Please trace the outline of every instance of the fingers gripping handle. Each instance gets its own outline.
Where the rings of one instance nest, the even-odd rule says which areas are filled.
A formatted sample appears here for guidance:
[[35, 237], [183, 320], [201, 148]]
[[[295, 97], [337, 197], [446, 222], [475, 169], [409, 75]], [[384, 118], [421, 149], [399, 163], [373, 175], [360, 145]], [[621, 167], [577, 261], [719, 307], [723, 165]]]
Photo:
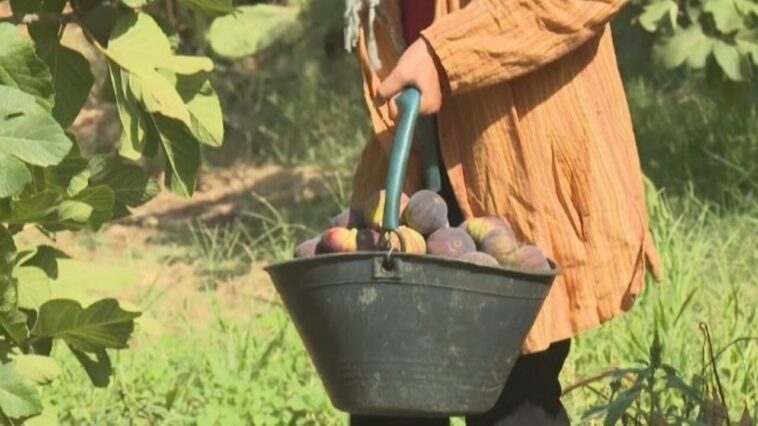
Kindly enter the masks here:
[[[408, 87], [395, 99], [400, 110], [400, 116], [396, 127], [386, 184], [386, 197], [383, 215], [383, 230], [390, 231], [398, 228], [400, 220], [400, 200], [405, 180], [408, 161], [414, 133], [419, 113], [421, 94], [415, 87]], [[436, 122], [431, 118], [424, 118], [421, 122], [421, 149], [423, 160], [426, 184], [427, 188], [436, 191], [440, 191], [440, 172], [438, 162], [436, 135]]]

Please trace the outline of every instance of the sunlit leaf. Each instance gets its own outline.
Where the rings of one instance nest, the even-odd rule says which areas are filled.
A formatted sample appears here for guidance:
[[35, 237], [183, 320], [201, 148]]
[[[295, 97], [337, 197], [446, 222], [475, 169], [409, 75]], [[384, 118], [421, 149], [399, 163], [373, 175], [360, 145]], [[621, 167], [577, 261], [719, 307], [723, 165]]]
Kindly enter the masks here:
[[21, 418], [36, 415], [42, 412], [43, 406], [37, 391], [31, 384], [24, 380], [22, 376], [16, 372], [12, 363], [9, 363], [0, 365], [0, 409], [6, 416], [14, 418]]
[[[698, 25], [692, 25], [684, 29], [679, 29], [675, 30], [674, 35], [666, 41], [661, 52], [663, 64], [666, 68], [672, 69], [681, 65], [685, 62], [695, 49], [701, 49], [702, 51], [705, 36]], [[696, 56], [703, 55], [700, 51]]]
[[[0, 324], [14, 341], [19, 344], [25, 340], [28, 334], [28, 330], [26, 322], [26, 316], [19, 310], [18, 299], [17, 281], [8, 270], [4, 271], [0, 269]], [[4, 227], [0, 226], [0, 234], [7, 232]]]
[[229, 58], [238, 58], [256, 54], [278, 42], [285, 42], [293, 40], [302, 34], [303, 28], [298, 16], [300, 12], [298, 8], [264, 4], [245, 6], [240, 7], [237, 13], [216, 19], [211, 26], [207, 36], [211, 47], [216, 54]]
[[742, 81], [746, 80], [750, 72], [749, 64], [741, 55], [736, 45], [729, 44], [719, 40], [715, 40], [713, 51], [716, 61], [724, 72], [731, 80], [738, 81]]
[[[47, 66], [36, 54], [33, 46], [29, 41], [22, 38], [16, 26], [8, 23], [0, 23], [0, 84], [16, 88], [35, 97], [47, 111], [52, 111], [54, 100], [54, 92], [51, 74]], [[0, 94], [0, 99], [4, 98]]]
[[49, 383], [57, 377], [60, 372], [60, 368], [55, 360], [46, 356], [30, 354], [13, 356], [12, 364], [15, 371], [24, 378], [34, 383], [42, 385]]
[[738, 32], [735, 36], [735, 41], [740, 52], [751, 57], [754, 64], [758, 66], [758, 28], [754, 29], [745, 29]]
[[30, 183], [32, 179], [31, 173], [25, 164], [21, 161], [7, 154], [0, 153], [0, 198], [8, 197], [16, 194], [22, 191], [26, 185]]
[[741, 28], [743, 24], [743, 20], [742, 17], [738, 11], [733, 0], [710, 0], [704, 3], [703, 8], [704, 11], [709, 13], [713, 16], [717, 29], [724, 33], [730, 33]]
[[191, 118], [191, 129], [194, 136], [203, 144], [216, 147], [222, 144], [224, 136], [223, 118], [221, 106], [218, 97], [210, 83], [207, 73], [177, 76], [177, 89], [189, 110]]
[[[57, 164], [65, 157], [71, 148], [72, 142], [52, 116], [35, 102], [35, 98], [14, 88], [0, 85], [0, 154], [4, 154], [33, 165], [46, 166]], [[5, 165], [0, 163], [0, 168]]]
[[180, 2], [189, 7], [205, 14], [212, 15], [222, 15], [230, 13], [234, 10], [232, 0], [180, 0]]
[[666, 0], [658, 2], [650, 3], [644, 6], [643, 11], [639, 17], [640, 25], [646, 30], [650, 32], [655, 32], [659, 24], [668, 13], [673, 2]]
[[17, 280], [18, 294], [18, 301], [19, 307], [26, 309], [36, 309], [51, 298], [51, 283], [44, 271], [36, 267], [27, 266], [25, 267], [18, 267], [14, 269], [14, 276]]

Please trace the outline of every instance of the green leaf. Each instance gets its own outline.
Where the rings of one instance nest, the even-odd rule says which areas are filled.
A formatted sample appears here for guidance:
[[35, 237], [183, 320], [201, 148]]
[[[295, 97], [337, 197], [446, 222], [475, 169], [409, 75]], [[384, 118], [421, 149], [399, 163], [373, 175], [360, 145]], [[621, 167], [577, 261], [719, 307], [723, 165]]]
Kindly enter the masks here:
[[11, 156], [33, 165], [46, 166], [57, 164], [64, 158], [72, 147], [72, 143], [58, 124], [43, 108], [36, 104], [33, 97], [14, 88], [0, 85], [0, 154]]
[[[43, 20], [35, 23], [30, 23], [27, 28], [36, 45], [45, 44], [49, 44], [58, 41], [58, 36], [61, 30], [61, 23], [47, 20]], [[33, 9], [23, 13], [47, 13], [57, 15], [62, 13], [68, 0], [33, 0], [26, 3]]]
[[103, 185], [99, 185], [89, 187], [82, 191], [72, 199], [84, 203], [92, 207], [92, 213], [88, 221], [90, 225], [97, 227], [111, 220], [113, 216], [113, 210], [115, 202], [115, 194], [113, 190], [107, 186]]
[[687, 65], [693, 69], [702, 69], [706, 66], [708, 57], [711, 55], [713, 48], [713, 41], [704, 35], [702, 37], [698, 37], [693, 43], [690, 49], [687, 59]]
[[47, 276], [44, 271], [38, 267], [15, 267], [13, 274], [17, 280], [18, 296], [18, 304], [20, 308], [37, 310], [36, 309], [51, 298], [52, 293], [50, 280]]
[[112, 368], [110, 359], [105, 349], [99, 349], [93, 352], [92, 355], [78, 350], [70, 345], [68, 345], [69, 348], [74, 355], [85, 370], [94, 386], [99, 387], [104, 387], [108, 386], [112, 372]]
[[27, 184], [31, 182], [32, 178], [31, 174], [25, 164], [19, 160], [6, 154], [0, 153], [0, 198], [8, 197], [20, 193]]
[[10, 5], [13, 13], [18, 15], [32, 13], [38, 11], [42, 4], [42, 0], [10, 0]]
[[733, 0], [710, 0], [704, 3], [703, 8], [704, 11], [709, 13], [713, 16], [717, 29], [723, 33], [730, 33], [743, 27], [743, 21], [742, 17], [738, 11]]
[[0, 409], [7, 417], [16, 418], [22, 418], [36, 415], [42, 412], [43, 406], [37, 391], [32, 385], [28, 383], [16, 372], [12, 363], [0, 365]]
[[28, 332], [26, 321], [26, 317], [18, 308], [18, 302], [17, 281], [12, 275], [13, 262], [16, 257], [16, 247], [12, 236], [4, 226], [0, 225], [0, 325], [16, 343], [20, 344], [26, 339]]
[[16, 372], [22, 377], [30, 381], [39, 385], [44, 385], [53, 381], [60, 374], [60, 368], [55, 360], [46, 356], [30, 354], [15, 355], [11, 364]]
[[194, 190], [196, 185], [197, 172], [200, 166], [200, 146], [197, 140], [180, 122], [165, 117], [155, 116], [155, 123], [160, 132], [162, 146], [172, 173], [166, 173], [166, 184], [172, 192], [183, 197], [190, 197]]
[[127, 342], [134, 328], [134, 320], [141, 314], [122, 310], [115, 299], [104, 299], [94, 303], [85, 309], [77, 302], [65, 299], [56, 299], [47, 302], [40, 307], [37, 321], [32, 331], [32, 336], [49, 337], [61, 339], [74, 348], [86, 352], [95, 352], [103, 348], [122, 349], [127, 347]]
[[28, 41], [23, 39], [15, 25], [0, 22], [0, 83], [20, 90], [36, 97], [48, 112], [52, 110], [54, 101], [54, 91], [50, 72], [45, 64], [35, 53], [33, 45]]
[[122, 68], [132, 72], [152, 74], [155, 70], [155, 64], [165, 61], [173, 55], [169, 41], [156, 22], [148, 15], [141, 13], [127, 13], [118, 19], [111, 33], [107, 51], [107, 56]]
[[18, 303], [17, 280], [8, 272], [0, 272], [0, 324], [17, 344], [21, 344], [26, 338], [28, 334], [28, 330], [26, 322], [26, 317], [18, 308]]
[[639, 17], [640, 25], [646, 30], [650, 32], [655, 32], [657, 29], [660, 23], [669, 11], [671, 7], [674, 3], [668, 0], [646, 4], [643, 10]]
[[212, 50], [217, 54], [224, 57], [233, 59], [256, 54], [262, 51], [275, 43], [291, 41], [302, 34], [303, 28], [298, 16], [300, 11], [296, 8], [279, 6], [267, 4], [259, 4], [240, 7], [238, 13], [218, 18], [213, 22], [208, 33], [208, 37]]
[[121, 2], [122, 3], [128, 7], [133, 8], [137, 8], [142, 7], [149, 3], [151, 1], [149, 0], [120, 0]]
[[23, 426], [59, 426], [60, 424], [58, 421], [58, 414], [54, 407], [50, 406], [48, 402], [43, 402], [43, 410], [41, 414], [25, 419]]
[[728, 44], [720, 40], [715, 40], [713, 51], [716, 61], [728, 78], [735, 81], [742, 81], [746, 80], [750, 72], [749, 64], [740, 53], [736, 45]]
[[141, 167], [124, 163], [115, 158], [109, 158], [105, 166], [96, 174], [92, 178], [92, 182], [95, 184], [105, 185], [113, 191], [115, 195], [115, 202], [113, 210], [114, 218], [122, 217], [129, 214], [127, 207], [136, 207], [145, 203], [157, 195], [160, 190], [158, 183], [147, 174]]
[[28, 197], [11, 201], [11, 209], [9, 217], [4, 219], [11, 223], [25, 223], [41, 221], [55, 210], [62, 197], [54, 191], [47, 190]]
[[168, 39], [154, 20], [146, 14], [127, 14], [118, 20], [111, 36], [108, 49], [108, 55], [119, 67], [128, 72], [128, 79], [121, 75], [121, 90], [128, 88], [137, 100], [151, 113], [160, 113], [166, 116], [178, 119], [190, 126], [191, 122], [188, 110], [175, 88], [175, 80], [164, 74], [157, 71], [158, 64], [168, 61], [173, 55]]
[[700, 17], [702, 14], [702, 9], [700, 3], [689, 2], [685, 2], [685, 11], [688, 18], [690, 22], [699, 22]]
[[120, 119], [123, 127], [123, 132], [119, 149], [119, 153], [127, 158], [136, 160], [140, 157], [145, 145], [145, 130], [143, 125], [140, 120], [142, 112], [140, 107], [136, 101], [127, 90], [128, 74], [113, 61], [108, 61], [108, 66]]
[[210, 83], [207, 74], [203, 73], [185, 75], [177, 77], [177, 89], [183, 100], [187, 105], [191, 116], [192, 132], [201, 143], [216, 147], [221, 146], [224, 136], [223, 115], [219, 99]]
[[704, 402], [698, 390], [684, 382], [679, 375], [678, 371], [669, 365], [664, 364], [662, 367], [666, 374], [665, 378], [669, 388], [679, 390], [684, 395], [692, 401], [698, 404], [702, 404]]
[[[661, 52], [662, 60], [664, 67], [671, 69], [675, 68], [683, 64], [693, 52], [697, 51], [696, 57], [701, 54], [704, 46], [703, 43], [708, 43], [707, 38], [704, 42], [705, 37], [700, 26], [694, 24], [684, 29], [676, 29], [673, 36], [666, 41]], [[697, 59], [693, 62], [697, 63]]]
[[51, 279], [57, 279], [59, 271], [57, 259], [66, 259], [70, 258], [67, 254], [56, 248], [48, 245], [39, 245], [31, 256], [20, 265], [25, 266], [32, 266], [40, 269]]
[[607, 413], [604, 423], [605, 426], [615, 426], [634, 401], [638, 398], [642, 389], [638, 385], [623, 392], [617, 396], [608, 404]]
[[735, 41], [739, 50], [743, 54], [751, 56], [754, 64], [758, 66], [758, 29], [746, 29], [738, 32], [735, 36]]
[[87, 187], [91, 173], [88, 167], [89, 161], [82, 157], [77, 153], [71, 153], [66, 157], [60, 163], [45, 170], [45, 179], [48, 185], [55, 187], [69, 196], [74, 196], [82, 190]]
[[178, 56], [173, 56], [161, 58], [155, 64], [156, 68], [183, 75], [190, 75], [200, 73], [206, 73], [212, 71], [214, 67], [213, 63], [208, 57]]
[[82, 18], [82, 22], [92, 35], [101, 45], [105, 46], [107, 45], [110, 33], [114, 26], [117, 19], [120, 14], [120, 10], [111, 6], [110, 4], [102, 4], [95, 7]]
[[234, 11], [232, 0], [180, 0], [180, 2], [189, 7], [207, 15], [215, 16], [228, 14]]
[[68, 227], [79, 228], [88, 222], [94, 210], [92, 206], [84, 202], [73, 200], [63, 200], [57, 208], [57, 217], [49, 223], [61, 223], [64, 229], [67, 225]]
[[735, 5], [740, 13], [744, 15], [751, 15], [758, 16], [758, 3], [756, 3], [752, 0], [734, 0]]
[[191, 126], [191, 118], [187, 107], [175, 87], [176, 81], [167, 79], [165, 75], [157, 72], [150, 73], [130, 73], [128, 83], [129, 89], [145, 108], [146, 111], [152, 113], [159, 113], [165, 116], [179, 120], [188, 126]]
[[48, 65], [52, 74], [55, 91], [55, 105], [53, 109], [53, 115], [63, 128], [72, 124], [89, 97], [90, 91], [94, 83], [94, 77], [91, 71], [89, 62], [81, 53], [56, 43], [42, 53], [42, 57]]
[[[124, 131], [119, 151], [123, 156], [133, 159], [156, 152], [159, 142], [166, 154], [170, 170], [167, 174], [167, 181], [172, 191], [183, 196], [190, 196], [194, 190], [197, 171], [200, 159], [200, 143], [216, 146], [223, 140], [223, 123], [218, 98], [207, 80], [207, 71], [212, 70], [212, 63], [207, 58], [193, 58], [173, 55], [169, 41], [152, 18], [146, 15], [130, 13], [119, 19], [112, 33], [107, 53], [114, 90]], [[125, 210], [116, 206], [116, 215], [124, 214]]]
[[9, 273], [12, 267], [17, 254], [17, 250], [12, 236], [6, 228], [0, 224], [0, 273]]

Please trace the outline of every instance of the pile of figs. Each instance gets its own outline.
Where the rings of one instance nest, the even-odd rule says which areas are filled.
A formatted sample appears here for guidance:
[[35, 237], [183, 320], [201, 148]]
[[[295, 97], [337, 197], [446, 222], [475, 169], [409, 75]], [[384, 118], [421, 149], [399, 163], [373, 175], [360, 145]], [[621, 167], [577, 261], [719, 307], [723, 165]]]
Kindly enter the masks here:
[[393, 232], [383, 235], [382, 226], [386, 191], [382, 190], [370, 197], [362, 209], [345, 209], [332, 219], [328, 228], [319, 235], [300, 244], [295, 250], [294, 257], [299, 258], [331, 253], [345, 253], [361, 251], [382, 251], [390, 248], [394, 251], [445, 257], [487, 266], [500, 266], [534, 270], [550, 270], [550, 266], [545, 256], [539, 248], [533, 245], [520, 243], [516, 238], [509, 224], [504, 219], [493, 216], [469, 218], [455, 228], [448, 225], [448, 206], [442, 197], [434, 191], [422, 190], [409, 197], [402, 193], [400, 205], [402, 224]]

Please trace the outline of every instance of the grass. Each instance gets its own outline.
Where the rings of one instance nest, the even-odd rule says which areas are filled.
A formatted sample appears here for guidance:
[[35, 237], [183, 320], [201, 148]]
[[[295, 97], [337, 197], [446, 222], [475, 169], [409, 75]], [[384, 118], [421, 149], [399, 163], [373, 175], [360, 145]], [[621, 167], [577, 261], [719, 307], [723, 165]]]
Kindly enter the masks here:
[[86, 379], [80, 367], [67, 356], [60, 356], [65, 371], [54, 384], [45, 390], [45, 396], [57, 410], [61, 424], [153, 425], [158, 424], [238, 425], [333, 425], [340, 416], [330, 408], [321, 384], [315, 375], [294, 328], [281, 308], [273, 307], [268, 311], [256, 316], [251, 321], [242, 321], [217, 309], [212, 320], [202, 326], [189, 319], [175, 319], [179, 326], [179, 330], [152, 341], [138, 335], [131, 350], [117, 353], [114, 357], [115, 377], [108, 389], [94, 390], [82, 385]]
[[[343, 424], [344, 414], [333, 411], [295, 331], [280, 305], [267, 303], [258, 315], [243, 320], [223, 311], [217, 304], [210, 319], [200, 323], [189, 317], [171, 317], [174, 331], [158, 337], [138, 331], [131, 349], [114, 354], [115, 379], [109, 388], [93, 390], [84, 384], [87, 376], [68, 357], [60, 356], [64, 373], [45, 393], [47, 401], [56, 407], [62, 424], [129, 424], [318, 425]], [[627, 367], [648, 356], [654, 329], [660, 332], [663, 344], [662, 360], [679, 370], [683, 378], [689, 381], [702, 367], [702, 342], [698, 324], [702, 321], [708, 324], [718, 349], [738, 338], [754, 334], [758, 280], [751, 266], [758, 263], [758, 248], [752, 242], [758, 228], [757, 209], [737, 214], [718, 215], [692, 197], [679, 203], [676, 214], [663, 200], [651, 206], [655, 237], [666, 265], [666, 282], [649, 286], [633, 312], [575, 340], [562, 380], [565, 386], [611, 367]], [[758, 371], [751, 367], [758, 364], [758, 343], [746, 341], [729, 346], [719, 357], [719, 370], [732, 411], [739, 412], [746, 406], [753, 410], [758, 409]], [[604, 401], [598, 394], [607, 393], [607, 382], [571, 390], [565, 400], [575, 420], [591, 407]], [[289, 248], [295, 241], [285, 216], [269, 216], [268, 228], [261, 228], [259, 235], [266, 235], [266, 250], [283, 245]], [[251, 305], [264, 303], [250, 300]], [[198, 254], [198, 260], [209, 259]]]
[[[753, 367], [758, 361], [758, 341], [744, 341], [728, 346], [741, 337], [757, 337], [755, 330], [758, 277], [751, 265], [758, 264], [758, 248], [754, 243], [758, 223], [755, 219], [758, 209], [738, 214], [716, 215], [709, 207], [691, 199], [682, 203], [686, 210], [674, 215], [665, 203], [651, 209], [655, 237], [666, 268], [666, 280], [662, 283], [649, 283], [645, 293], [632, 312], [575, 340], [564, 376], [564, 383], [568, 384], [594, 375], [605, 369], [630, 367], [650, 357], [650, 349], [655, 332], [660, 333], [662, 344], [662, 360], [676, 368], [688, 383], [698, 375], [703, 375], [703, 338], [698, 325], [702, 322], [708, 325], [716, 349], [727, 347], [718, 360], [718, 368], [733, 416], [740, 414], [746, 406], [754, 412], [758, 407], [758, 372]], [[565, 401], [576, 417], [604, 399], [598, 393], [608, 394], [610, 390], [606, 381], [605, 385], [596, 383], [591, 388], [583, 387], [569, 393]]]

